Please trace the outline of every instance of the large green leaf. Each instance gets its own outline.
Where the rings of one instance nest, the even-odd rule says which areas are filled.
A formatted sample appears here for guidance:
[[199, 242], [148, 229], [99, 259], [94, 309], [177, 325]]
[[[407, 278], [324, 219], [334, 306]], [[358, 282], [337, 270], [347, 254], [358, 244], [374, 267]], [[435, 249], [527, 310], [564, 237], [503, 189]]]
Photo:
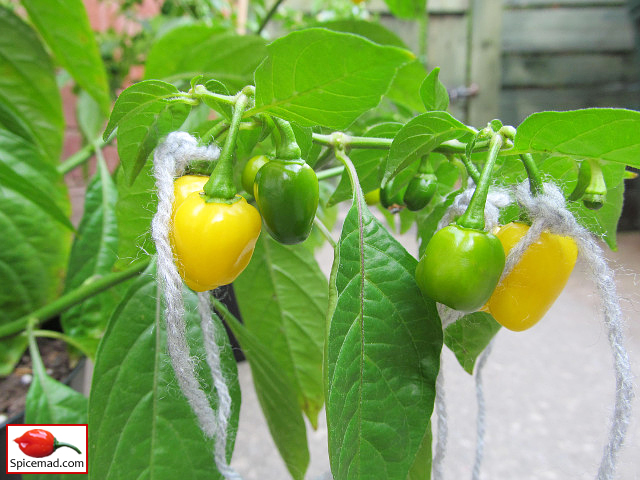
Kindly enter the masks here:
[[322, 378], [322, 351], [324, 343], [324, 320], [326, 316], [327, 296], [327, 279], [319, 268], [311, 251], [302, 245], [288, 246], [279, 243], [264, 233], [258, 241], [251, 261], [246, 269], [233, 283], [245, 326], [263, 345], [269, 345], [282, 373], [291, 384], [297, 395], [298, 401], [313, 425], [317, 426], [317, 416], [324, 402]]
[[145, 79], [163, 79], [173, 83], [187, 82], [198, 74], [209, 74], [213, 78], [224, 83], [230, 90], [239, 90], [246, 85], [253, 84], [253, 72], [266, 55], [265, 40], [258, 36], [245, 35], [241, 36], [219, 28], [202, 25], [188, 25], [173, 29], [156, 41], [150, 51], [145, 66]]
[[148, 157], [154, 149], [161, 137], [173, 131], [178, 130], [189, 114], [190, 107], [173, 99], [179, 92], [177, 88], [170, 84], [159, 80], [146, 80], [133, 85], [122, 92], [116, 101], [107, 126], [103, 136], [105, 141], [118, 126], [118, 138], [117, 147], [122, 167], [129, 182], [133, 182], [144, 166]]
[[220, 302], [216, 300], [216, 308], [220, 310], [224, 318], [242, 347], [250, 366], [257, 396], [273, 439], [292, 477], [296, 480], [303, 480], [309, 463], [309, 454], [306, 433], [306, 427], [295, 389], [282, 372], [271, 345], [265, 345], [236, 319]]
[[[166, 349], [166, 336], [162, 310], [162, 305], [155, 279], [155, 270], [152, 266], [135, 281], [110, 320], [107, 331], [98, 351], [89, 405], [90, 473], [92, 479], [166, 479], [170, 478], [209, 479], [223, 478], [216, 471], [212, 456], [213, 443], [205, 438], [189, 405], [179, 388]], [[221, 347], [222, 368], [226, 375], [232, 397], [232, 415], [229, 427], [227, 457], [231, 456], [237, 427], [239, 408], [239, 389], [235, 362], [225, 332], [219, 320], [214, 318], [217, 337]], [[197, 299], [193, 293], [185, 289], [187, 336], [193, 355], [202, 357], [204, 351], [198, 316], [195, 310]], [[206, 362], [199, 362], [195, 371], [203, 389], [211, 395], [214, 390]], [[215, 410], [216, 398], [208, 398]]]
[[[381, 174], [388, 152], [384, 150], [368, 149], [354, 149], [350, 154], [350, 158], [355, 166], [362, 189], [367, 193], [375, 189], [380, 187]], [[395, 122], [387, 122], [372, 126], [362, 134], [368, 136], [386, 138], [393, 138], [401, 128], [402, 124]], [[329, 201], [329, 205], [334, 205], [352, 197], [351, 185], [348, 173], [345, 171], [342, 175], [339, 183], [335, 191]]]
[[341, 480], [382, 478], [406, 480], [418, 453], [428, 426], [435, 399], [435, 386], [442, 343], [442, 331], [435, 304], [422, 296], [415, 282], [414, 273], [417, 262], [384, 228], [367, 209], [359, 195], [346, 217], [339, 245], [335, 282], [329, 285], [338, 296], [329, 328], [327, 355], [327, 417], [331, 466], [334, 477]]
[[[46, 373], [46, 369], [36, 349], [35, 340], [33, 340], [30, 348], [33, 367], [33, 378], [26, 398], [25, 413], [25, 423], [30, 424], [86, 424], [88, 415], [88, 399], [68, 386], [55, 380]], [[41, 475], [29, 475], [29, 478], [45, 480], [71, 480], [78, 478], [76, 474], [43, 474]]]
[[22, 0], [22, 4], [27, 10], [29, 17], [52, 51], [61, 66], [71, 74], [78, 85], [90, 93], [100, 106], [103, 113], [108, 114], [111, 104], [106, 71], [82, 0]]
[[0, 237], [0, 317], [0, 323], [18, 318], [53, 300], [60, 292], [70, 244], [71, 231], [51, 216], [51, 211], [57, 210], [68, 216], [70, 209], [67, 189], [61, 177], [42, 155], [36, 146], [5, 130], [0, 129], [0, 162], [1, 168], [29, 181], [40, 192], [46, 192], [47, 197], [39, 202], [34, 202], [33, 193], [17, 190], [0, 180], [0, 230], [4, 233]]
[[116, 174], [117, 197], [116, 210], [116, 215], [118, 227], [118, 268], [128, 264], [133, 260], [145, 255], [155, 253], [155, 245], [151, 238], [150, 225], [157, 208], [157, 197], [155, 193], [155, 180], [152, 174], [152, 163], [148, 162], [132, 184], [129, 183], [123, 170], [119, 168]]
[[249, 114], [267, 112], [305, 126], [321, 125], [337, 129], [345, 129], [362, 114], [378, 105], [382, 97], [387, 91], [398, 68], [412, 60], [412, 53], [395, 47], [378, 45], [356, 35], [336, 32], [320, 28], [314, 28], [290, 33], [268, 45], [268, 56], [255, 72], [256, 93], [255, 108], [249, 110]]
[[449, 97], [446, 87], [440, 82], [439, 77], [440, 68], [438, 67], [432, 70], [422, 83], [420, 89], [420, 95], [424, 105], [427, 110], [441, 110], [446, 111], [449, 104]]
[[567, 155], [579, 158], [591, 158], [626, 164], [640, 167], [640, 112], [622, 109], [600, 108], [592, 108], [582, 110], [559, 112], [552, 111], [536, 113], [526, 118], [518, 128], [513, 147], [519, 152], [546, 153]]
[[501, 327], [499, 323], [488, 313], [484, 312], [476, 312], [464, 316], [446, 327], [444, 334], [444, 342], [455, 355], [460, 364], [467, 373], [472, 374], [476, 361], [479, 356], [485, 349]]
[[412, 162], [429, 153], [443, 142], [454, 139], [459, 139], [463, 140], [471, 138], [473, 132], [470, 128], [443, 111], [433, 111], [419, 115], [404, 125], [395, 137], [391, 146], [383, 180], [387, 181]]
[[[96, 174], [89, 185], [85, 196], [84, 213], [72, 246], [66, 281], [65, 290], [70, 291], [95, 278], [111, 272], [117, 257], [118, 235], [115, 210], [117, 193], [111, 176], [103, 161], [99, 160]], [[111, 312], [119, 300], [119, 296], [122, 292], [122, 288], [112, 288], [71, 308], [62, 315], [61, 320], [65, 333], [83, 346], [83, 352], [93, 358]]]
[[[13, 118], [17, 119], [23, 138], [35, 144], [47, 156], [50, 163], [58, 163], [62, 149], [64, 125], [60, 93], [56, 84], [53, 65], [34, 31], [12, 12], [6, 8], [0, 6], [0, 80], [0, 123], [13, 122]], [[15, 126], [9, 125], [8, 129], [17, 134]]]

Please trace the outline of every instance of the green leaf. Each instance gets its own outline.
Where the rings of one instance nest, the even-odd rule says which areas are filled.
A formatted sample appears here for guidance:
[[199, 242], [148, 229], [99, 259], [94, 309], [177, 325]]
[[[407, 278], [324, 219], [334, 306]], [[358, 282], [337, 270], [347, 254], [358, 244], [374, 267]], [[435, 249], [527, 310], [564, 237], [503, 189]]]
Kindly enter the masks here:
[[[33, 366], [33, 378], [26, 398], [25, 411], [25, 423], [30, 424], [86, 424], [88, 415], [88, 399], [78, 392], [47, 375], [34, 340], [30, 349]], [[53, 475], [29, 475], [30, 478], [45, 480], [71, 480], [78, 477], [72, 474], [65, 475], [61, 474]]]
[[281, 373], [287, 379], [295, 393], [301, 408], [306, 414], [313, 426], [317, 426], [317, 416], [324, 402], [322, 371], [322, 356], [327, 299], [327, 281], [310, 250], [301, 245], [287, 246], [279, 243], [264, 233], [258, 241], [251, 261], [245, 270], [233, 283], [245, 327], [264, 345], [269, 345]]
[[440, 68], [438, 67], [432, 70], [424, 80], [420, 88], [420, 95], [426, 109], [430, 111], [437, 110], [446, 111], [449, 104], [449, 97], [446, 87], [440, 82], [439, 77]]
[[385, 0], [385, 2], [394, 16], [401, 18], [413, 19], [426, 14], [426, 0]]
[[122, 92], [116, 101], [103, 137], [106, 141], [117, 126], [118, 128], [118, 138], [117, 147], [122, 167], [129, 182], [133, 182], [144, 166], [148, 157], [154, 149], [161, 137], [173, 131], [178, 130], [189, 114], [190, 107], [182, 103], [171, 101], [179, 92], [177, 88], [168, 83], [156, 80], [146, 80], [133, 85]]
[[60, 65], [70, 73], [79, 86], [87, 91], [97, 101], [103, 114], [109, 114], [111, 103], [106, 72], [90, 22], [82, 0], [22, 0], [22, 4], [27, 11], [31, 20], [54, 54]]
[[443, 142], [455, 139], [465, 140], [471, 138], [473, 130], [457, 120], [445, 111], [434, 111], [422, 114], [409, 121], [396, 135], [391, 146], [384, 176], [385, 182], [416, 160], [429, 153]]
[[295, 390], [289, 381], [282, 374], [279, 363], [273, 354], [274, 350], [271, 345], [265, 345], [236, 319], [220, 302], [216, 300], [216, 307], [220, 312], [242, 347], [251, 368], [253, 381], [257, 396], [273, 439], [292, 477], [296, 480], [303, 480], [309, 463], [309, 454], [306, 433], [306, 428]]
[[[11, 118], [17, 118], [23, 135], [28, 132], [28, 137], [20, 135], [35, 145], [47, 156], [50, 163], [57, 164], [62, 151], [64, 127], [61, 99], [55, 79], [54, 69], [50, 59], [34, 31], [12, 12], [0, 5], [0, 73], [0, 112], [0, 119], [3, 123]], [[9, 125], [9, 129], [16, 133], [15, 127]]]
[[155, 245], [151, 237], [150, 228], [151, 221], [157, 209], [157, 197], [155, 193], [155, 180], [152, 173], [152, 163], [148, 161], [132, 185], [128, 183], [124, 170], [118, 169], [116, 173], [117, 198], [116, 211], [119, 238], [118, 245], [118, 267], [123, 267], [143, 255], [149, 255], [155, 253]]
[[[138, 478], [155, 479], [182, 478], [209, 480], [223, 477], [216, 471], [212, 456], [213, 442], [205, 438], [189, 405], [179, 388], [166, 349], [166, 336], [161, 301], [155, 279], [154, 265], [138, 277], [111, 318], [104, 338], [99, 347], [94, 373], [89, 405], [91, 478], [112, 480]], [[239, 393], [236, 366], [226, 334], [220, 321], [214, 317], [216, 333], [221, 349], [222, 369], [226, 375], [233, 402], [231, 419], [228, 431], [227, 458], [231, 457], [238, 421]], [[193, 355], [201, 357], [204, 351], [199, 319], [196, 309], [197, 299], [194, 293], [185, 289], [187, 339]], [[197, 362], [196, 373], [204, 391], [211, 394], [210, 401], [214, 410], [217, 400], [213, 396], [212, 379], [205, 362]]]
[[379, 23], [356, 19], [342, 19], [320, 23], [316, 26], [338, 32], [349, 33], [361, 36], [377, 44], [393, 46], [406, 49], [406, 44], [396, 34]]
[[[356, 169], [362, 190], [366, 193], [380, 187], [381, 167], [383, 166], [388, 154], [386, 150], [366, 149], [355, 149], [350, 152], [350, 158]], [[387, 122], [372, 126], [362, 134], [366, 136], [385, 138], [393, 138], [401, 128], [402, 124], [395, 122]], [[329, 201], [329, 205], [334, 205], [352, 197], [351, 183], [348, 174], [345, 170], [342, 175], [339, 183], [335, 191]]]
[[[65, 291], [69, 292], [94, 279], [111, 272], [117, 258], [118, 234], [115, 209], [117, 195], [115, 185], [107, 168], [103, 161], [99, 159], [97, 172], [87, 189], [84, 206], [84, 213], [72, 246], [66, 280]], [[61, 322], [65, 333], [84, 347], [83, 352], [93, 359], [100, 339], [105, 331], [108, 318], [123, 292], [121, 288], [112, 288], [71, 308], [61, 315]]]
[[380, 46], [358, 36], [318, 28], [314, 28], [290, 33], [268, 45], [268, 56], [255, 72], [256, 91], [255, 108], [248, 110], [247, 115], [267, 112], [290, 121], [294, 121], [303, 126], [321, 125], [336, 129], [345, 129], [362, 114], [378, 105], [393, 79], [397, 69], [414, 58], [411, 53], [396, 47]]
[[10, 375], [13, 371], [16, 365], [22, 356], [28, 344], [28, 340], [26, 335], [14, 335], [16, 336], [0, 339], [0, 377], [4, 377]]
[[107, 117], [102, 112], [98, 103], [85, 90], [81, 90], [77, 97], [76, 114], [78, 126], [86, 142], [94, 142], [100, 136], [104, 129]]
[[444, 334], [444, 341], [447, 346], [455, 355], [460, 364], [467, 373], [473, 374], [473, 370], [478, 357], [485, 349], [502, 326], [488, 313], [484, 312], [476, 312], [464, 316], [453, 323], [446, 327]]
[[35, 203], [31, 191], [26, 195], [0, 180], [0, 230], [4, 233], [0, 237], [0, 318], [0, 324], [20, 317], [51, 301], [60, 294], [70, 243], [71, 231], [51, 216], [51, 212], [55, 210], [69, 214], [70, 210], [67, 188], [58, 172], [42, 155], [36, 146], [5, 130], [0, 129], [0, 167], [4, 171], [10, 171], [21, 178], [27, 179], [40, 192], [46, 192], [47, 201]]
[[407, 480], [431, 480], [432, 462], [432, 431], [431, 422], [429, 422], [414, 462], [409, 472]]
[[186, 25], [171, 30], [154, 43], [148, 55], [145, 67], [145, 79], [163, 79], [172, 83], [187, 82], [193, 77], [199, 74], [207, 74], [226, 85], [230, 90], [239, 90], [245, 86], [253, 83], [253, 73], [266, 55], [265, 40], [258, 36], [246, 35], [241, 36], [219, 28], [202, 25]]
[[384, 228], [371, 214], [360, 198], [356, 198], [345, 220], [338, 251], [336, 276], [330, 287], [337, 298], [329, 329], [327, 353], [327, 417], [331, 466], [334, 477], [344, 480], [381, 478], [406, 480], [423, 440], [433, 408], [442, 340], [442, 330], [434, 303], [422, 296], [415, 282], [414, 274], [417, 262]]
[[600, 108], [592, 108], [582, 110], [559, 112], [540, 112], [527, 117], [518, 128], [513, 147], [517, 152], [546, 153], [567, 155], [579, 158], [591, 158], [626, 164], [640, 168], [640, 112], [622, 109]]

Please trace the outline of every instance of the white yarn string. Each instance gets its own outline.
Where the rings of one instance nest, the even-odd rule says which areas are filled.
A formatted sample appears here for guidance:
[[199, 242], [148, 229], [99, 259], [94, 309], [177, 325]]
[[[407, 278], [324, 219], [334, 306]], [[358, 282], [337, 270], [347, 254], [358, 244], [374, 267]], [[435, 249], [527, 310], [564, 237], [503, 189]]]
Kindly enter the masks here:
[[444, 382], [444, 376], [442, 366], [443, 358], [441, 354], [440, 361], [440, 369], [436, 381], [436, 388], [435, 403], [437, 422], [437, 442], [435, 446], [432, 464], [432, 473], [433, 480], [440, 480], [444, 478], [443, 467], [444, 460], [446, 453], [448, 430], [445, 395]]
[[[167, 332], [167, 347], [174, 371], [181, 389], [197, 418], [201, 431], [209, 438], [215, 438], [214, 459], [219, 472], [229, 480], [241, 478], [228, 464], [226, 457], [227, 429], [229, 413], [221, 411], [229, 407], [230, 399], [220, 399], [221, 394], [228, 396], [228, 389], [223, 387], [223, 393], [217, 388], [219, 412], [213, 410], [205, 393], [202, 389], [195, 373], [195, 359], [191, 356], [186, 336], [185, 311], [182, 293], [182, 281], [175, 265], [169, 239], [172, 205], [174, 199], [173, 186], [174, 179], [182, 174], [189, 161], [198, 159], [215, 160], [219, 155], [219, 150], [216, 146], [202, 147], [198, 146], [196, 139], [184, 132], [173, 132], [156, 149], [154, 156], [154, 170], [158, 199], [158, 209], [152, 221], [152, 234], [157, 250], [157, 275], [164, 295]], [[222, 382], [219, 363], [219, 350], [216, 355], [217, 346], [209, 309], [209, 321], [204, 323], [203, 330], [207, 359], [216, 383], [216, 366]], [[201, 318], [208, 313], [200, 310]], [[221, 420], [220, 415], [225, 416], [225, 420]], [[224, 402], [225, 408], [219, 408]]]
[[477, 363], [475, 376], [477, 409], [476, 430], [476, 447], [475, 458], [472, 473], [472, 480], [480, 480], [480, 471], [483, 459], [484, 451], [484, 444], [486, 412], [486, 406], [484, 394], [483, 375], [483, 371], [491, 351], [494, 340], [492, 340], [487, 346], [481, 355]]

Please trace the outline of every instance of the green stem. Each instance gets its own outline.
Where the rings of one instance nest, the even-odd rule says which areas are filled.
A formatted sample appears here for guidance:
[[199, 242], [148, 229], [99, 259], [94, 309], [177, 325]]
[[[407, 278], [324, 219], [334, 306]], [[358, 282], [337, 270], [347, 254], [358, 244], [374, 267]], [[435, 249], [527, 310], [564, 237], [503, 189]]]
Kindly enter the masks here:
[[338, 160], [343, 164], [348, 173], [351, 182], [354, 199], [354, 203], [357, 198], [361, 205], [365, 203], [363, 190], [360, 185], [357, 172], [352, 162], [346, 153], [343, 148], [337, 147], [335, 149], [335, 155]]
[[189, 95], [195, 98], [199, 99], [206, 98], [210, 98], [218, 102], [223, 103], [229, 105], [234, 105], [236, 101], [236, 97], [231, 95], [227, 95], [219, 94], [209, 91], [204, 85], [195, 85], [195, 86]]
[[477, 186], [480, 179], [480, 173], [475, 165], [471, 160], [465, 153], [459, 156], [469, 175]]
[[146, 269], [151, 260], [147, 258], [133, 263], [130, 267], [122, 271], [108, 274], [94, 281], [84, 284], [60, 297], [54, 301], [38, 309], [33, 312], [18, 319], [0, 326], [0, 338], [17, 334], [24, 330], [32, 319], [36, 324], [40, 324], [62, 313], [73, 306], [80, 303], [89, 298], [131, 278], [137, 275], [145, 269]]
[[201, 146], [209, 143], [211, 139], [216, 140], [221, 134], [229, 129], [230, 125], [227, 123], [221, 121], [215, 125], [205, 133], [202, 137], [200, 141]]
[[281, 160], [297, 160], [301, 158], [301, 151], [290, 123], [277, 117], [273, 118], [276, 127], [281, 135], [280, 141], [276, 145], [276, 157]]
[[54, 450], [56, 450], [61, 447], [67, 447], [72, 449], [78, 453], [79, 454], [81, 454], [81, 451], [76, 447], [70, 444], [58, 442], [57, 440], [54, 440]]
[[494, 134], [491, 139], [489, 152], [478, 183], [465, 213], [458, 219], [457, 224], [462, 227], [479, 230], [484, 230], [485, 226], [484, 212], [487, 197], [492, 178], [492, 171], [503, 143], [503, 137], [498, 134]]
[[90, 355], [82, 345], [74, 339], [60, 332], [51, 330], [36, 330], [32, 331], [32, 336], [38, 337], [51, 338], [61, 340], [77, 349], [85, 354], [85, 355], [90, 356]]
[[318, 180], [324, 180], [326, 179], [335, 177], [342, 174], [344, 171], [345, 167], [343, 166], [339, 166], [335, 167], [317, 172], [316, 173]]
[[77, 167], [86, 163], [92, 156], [96, 150], [105, 146], [107, 144], [100, 137], [93, 142], [87, 144], [68, 158], [62, 163], [58, 165], [57, 170], [61, 175], [65, 175]]
[[260, 35], [268, 23], [274, 15], [279, 7], [284, 1], [285, 0], [277, 0], [268, 12], [264, 19], [262, 21], [256, 33], [258, 35]]
[[314, 223], [315, 225], [331, 245], [334, 249], [336, 247], [337, 243], [333, 237], [332, 237], [330, 232], [324, 223], [316, 216], [314, 219]]
[[216, 166], [210, 178], [203, 188], [207, 201], [220, 201], [225, 202], [233, 201], [237, 192], [233, 179], [233, 157], [240, 125], [245, 110], [249, 103], [249, 99], [244, 93], [240, 93], [234, 107], [232, 118], [228, 133]]
[[[362, 137], [343, 134], [341, 142], [344, 147], [355, 148], [365, 148], [386, 150], [390, 148], [393, 140], [389, 138], [369, 137]], [[463, 154], [466, 152], [466, 144], [456, 140], [449, 140], [434, 148], [432, 152], [441, 153], [446, 155]], [[315, 143], [331, 147], [335, 147], [335, 139], [333, 134], [324, 134], [312, 133], [312, 139]], [[486, 151], [489, 145], [489, 140], [478, 141], [474, 146], [474, 151]]]
[[529, 152], [524, 154], [520, 154], [520, 158], [523, 163], [528, 175], [530, 187], [530, 192], [534, 197], [543, 193], [544, 193], [544, 188], [542, 178], [540, 174], [539, 170], [531, 154]]

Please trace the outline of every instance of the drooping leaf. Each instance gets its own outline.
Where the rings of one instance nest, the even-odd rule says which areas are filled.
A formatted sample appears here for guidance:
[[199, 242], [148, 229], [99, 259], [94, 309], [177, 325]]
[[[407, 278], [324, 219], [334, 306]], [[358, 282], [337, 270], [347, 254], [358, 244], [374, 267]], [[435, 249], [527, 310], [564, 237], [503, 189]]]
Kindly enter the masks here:
[[206, 74], [223, 83], [231, 90], [239, 90], [245, 86], [253, 83], [253, 72], [266, 55], [265, 40], [258, 36], [246, 35], [241, 36], [219, 28], [196, 24], [178, 27], [171, 30], [154, 43], [149, 53], [145, 66], [145, 79], [163, 79], [171, 83], [186, 82], [198, 74]]
[[591, 158], [640, 167], [640, 112], [631, 110], [606, 108], [589, 108], [589, 109], [561, 112], [552, 111], [535, 113], [525, 119], [518, 128], [514, 143], [514, 147], [517, 152], [546, 153], [571, 156], [575, 158]]
[[0, 123], [11, 122], [16, 118], [19, 126], [10, 125], [8, 129], [37, 146], [45, 155], [49, 163], [56, 164], [59, 160], [62, 149], [64, 126], [61, 99], [55, 80], [54, 69], [50, 59], [34, 31], [11, 11], [0, 5], [0, 73]]
[[[86, 424], [88, 416], [88, 399], [80, 393], [47, 375], [45, 366], [40, 358], [34, 339], [30, 348], [33, 367], [33, 378], [26, 398], [25, 411], [25, 423], [30, 424]], [[30, 475], [31, 478], [42, 480], [70, 480], [77, 478], [77, 474], [43, 474], [41, 475]]]
[[151, 238], [150, 229], [151, 220], [157, 209], [157, 197], [155, 193], [155, 180], [152, 174], [152, 162], [147, 162], [133, 184], [129, 184], [124, 172], [120, 168], [116, 173], [117, 198], [116, 209], [116, 215], [118, 227], [118, 267], [122, 267], [143, 255], [149, 255], [155, 253], [155, 245]]
[[103, 114], [109, 114], [111, 102], [106, 72], [90, 22], [82, 0], [22, 0], [22, 4], [27, 11], [31, 20], [54, 54], [59, 64], [69, 72], [80, 87], [87, 91], [97, 102]]
[[458, 139], [463, 140], [471, 138], [473, 132], [470, 128], [454, 118], [446, 112], [440, 111], [433, 111], [419, 115], [407, 123], [396, 135], [390, 149], [383, 181], [387, 181], [412, 162], [429, 153], [442, 143], [448, 140]]
[[363, 199], [358, 197], [347, 215], [339, 245], [335, 283], [329, 284], [337, 297], [329, 329], [327, 353], [327, 416], [331, 465], [333, 476], [344, 480], [382, 478], [406, 480], [423, 440], [433, 408], [442, 339], [442, 331], [434, 303], [423, 298], [415, 282], [414, 273], [417, 262], [382, 226], [363, 204]]
[[327, 300], [327, 280], [319, 268], [310, 250], [301, 245], [287, 246], [279, 243], [264, 233], [258, 241], [251, 261], [246, 269], [233, 283], [245, 326], [263, 345], [269, 345], [281, 372], [296, 393], [297, 400], [313, 425], [317, 426], [317, 416], [324, 402], [322, 383], [322, 353]]
[[16, 335], [14, 336], [0, 339], [0, 377], [4, 377], [9, 375], [13, 372], [16, 365], [22, 356], [27, 346], [28, 339], [26, 335]]
[[[388, 152], [384, 150], [366, 149], [354, 149], [350, 154], [350, 158], [355, 166], [362, 189], [366, 193], [380, 187], [380, 182], [381, 172], [384, 167]], [[372, 126], [362, 134], [366, 136], [385, 138], [393, 138], [401, 128], [402, 124], [395, 122], [387, 122]], [[336, 189], [329, 201], [329, 205], [334, 205], [352, 197], [351, 184], [347, 172], [344, 172]]]
[[256, 93], [255, 106], [248, 114], [267, 112], [290, 121], [294, 121], [303, 126], [320, 125], [337, 129], [344, 129], [365, 112], [377, 106], [389, 87], [398, 68], [412, 59], [412, 53], [395, 47], [378, 45], [359, 36], [336, 32], [320, 28], [314, 28], [290, 33], [268, 45], [268, 56], [255, 72]]
[[467, 373], [472, 374], [477, 360], [479, 356], [485, 349], [502, 326], [489, 313], [483, 312], [476, 312], [464, 316], [448, 326], [446, 328], [444, 332], [444, 341], [447, 346], [455, 355], [460, 364]]
[[34, 145], [6, 130], [0, 129], [0, 164], [3, 171], [10, 171], [21, 178], [26, 179], [40, 192], [46, 192], [46, 196], [34, 202], [33, 191], [24, 192], [15, 189], [0, 180], [0, 228], [3, 233], [0, 238], [0, 324], [22, 316], [51, 301], [60, 293], [70, 244], [71, 230], [52, 217], [51, 212], [55, 210], [68, 217], [70, 208], [67, 189], [60, 175]]
[[[87, 189], [84, 206], [84, 212], [71, 251], [67, 273], [65, 289], [68, 292], [97, 277], [110, 273], [117, 258], [118, 234], [115, 210], [117, 195], [115, 185], [107, 168], [103, 161], [99, 159], [97, 172]], [[72, 307], [61, 315], [61, 322], [65, 333], [83, 346], [83, 352], [93, 359], [107, 322], [112, 310], [119, 301], [119, 296], [123, 293], [122, 288], [112, 288]]]
[[[159, 297], [153, 265], [135, 281], [110, 319], [108, 328], [97, 354], [89, 406], [89, 451], [91, 478], [115, 480], [136, 478], [157, 479], [177, 478], [204, 479], [223, 478], [216, 470], [212, 457], [213, 443], [205, 438], [187, 401], [180, 390], [166, 350], [166, 335], [162, 310], [162, 301]], [[232, 398], [232, 413], [228, 430], [227, 459], [231, 456], [237, 427], [239, 408], [239, 391], [235, 361], [221, 322], [214, 317], [217, 338], [221, 349], [221, 361]], [[201, 356], [204, 350], [198, 315], [195, 310], [197, 301], [193, 292], [185, 290], [187, 337], [193, 355]], [[210, 373], [204, 361], [196, 365], [197, 377], [213, 408], [217, 403]]]
[[268, 425], [272, 437], [285, 463], [290, 474], [294, 480], [303, 480], [309, 463], [309, 455], [305, 424], [294, 387], [282, 374], [280, 366], [274, 354], [272, 347], [263, 343], [237, 320], [220, 302], [216, 300], [216, 308], [220, 310], [222, 315], [241, 345], [249, 363], [257, 396]]
[[420, 95], [426, 109], [430, 111], [437, 110], [447, 111], [449, 103], [449, 97], [446, 87], [440, 82], [439, 77], [440, 67], [435, 67], [424, 80], [420, 88]]
[[156, 146], [161, 137], [178, 129], [186, 119], [190, 110], [190, 106], [172, 100], [179, 92], [177, 88], [166, 82], [155, 80], [146, 80], [133, 85], [122, 92], [116, 101], [103, 137], [106, 141], [117, 126], [118, 128], [118, 138], [117, 147], [122, 167], [129, 182], [133, 182], [144, 166], [150, 154]]

